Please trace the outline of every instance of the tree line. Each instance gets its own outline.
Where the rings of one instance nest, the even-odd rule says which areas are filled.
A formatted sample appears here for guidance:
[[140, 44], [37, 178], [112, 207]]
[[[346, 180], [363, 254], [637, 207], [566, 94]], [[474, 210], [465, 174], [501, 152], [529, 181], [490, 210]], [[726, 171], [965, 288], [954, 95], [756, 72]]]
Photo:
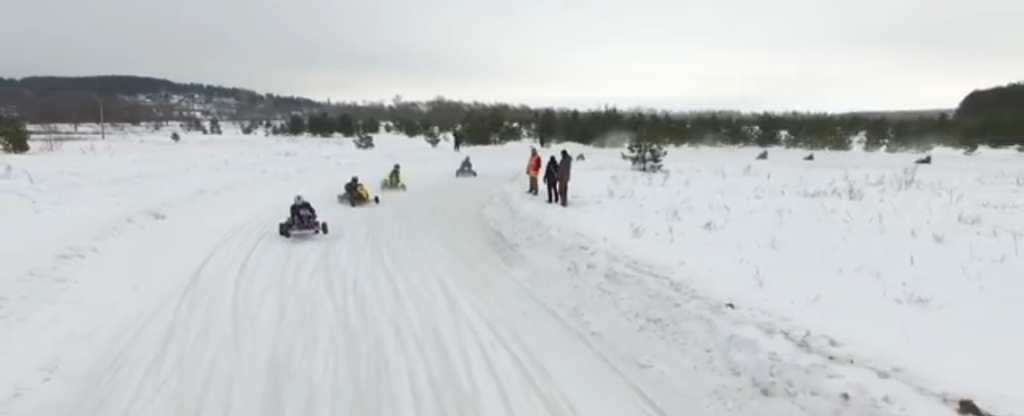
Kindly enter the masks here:
[[136, 124], [159, 121], [180, 121], [199, 112], [211, 116], [259, 117], [274, 118], [293, 113], [316, 112], [329, 104], [302, 97], [259, 93], [248, 89], [193, 83], [179, 83], [164, 79], [138, 76], [111, 75], [75, 77], [37, 76], [18, 79], [0, 77], [0, 108], [9, 108], [27, 122], [41, 124], [63, 124], [96, 123], [102, 118], [111, 123]]
[[[995, 147], [1024, 146], [1024, 85], [1017, 83], [970, 92], [953, 112], [939, 112], [911, 117], [887, 117], [883, 114], [769, 113], [710, 112], [688, 113], [647, 110], [623, 110], [614, 108], [586, 111], [572, 109], [532, 108], [523, 105], [455, 101], [439, 97], [426, 102], [406, 101], [399, 96], [388, 102], [364, 103], [322, 103], [283, 114], [238, 120], [243, 123], [243, 132], [250, 134], [261, 128], [271, 134], [357, 137], [361, 134], [373, 134], [384, 130], [415, 137], [423, 136], [433, 144], [445, 137], [463, 145], [491, 145], [532, 137], [545, 145], [556, 142], [572, 142], [594, 145], [630, 140], [671, 145], [694, 144], [716, 144], [742, 146], [781, 146], [812, 149], [845, 150], [860, 142], [868, 151], [883, 148], [889, 151], [919, 149], [937, 145], [973, 148], [983, 145]], [[166, 87], [160, 79], [147, 87], [122, 87], [130, 90]], [[51, 80], [42, 83], [51, 86], [64, 84]], [[182, 121], [194, 122], [196, 116], [192, 114]], [[88, 82], [111, 82], [100, 77]], [[146, 80], [134, 80], [144, 85], [150, 85]]]
[[234, 87], [228, 87], [197, 83], [181, 83], [159, 78], [123, 75], [70, 77], [66, 76], [34, 76], [17, 79], [0, 77], [0, 93], [11, 94], [22, 94], [47, 95], [64, 93], [89, 94], [107, 98], [118, 97], [166, 94], [171, 95], [198, 95], [209, 99], [228, 98], [255, 103], [272, 100], [279, 104], [297, 107], [322, 104], [314, 100], [302, 97], [258, 93], [252, 90]]
[[[1024, 146], [1024, 116], [1002, 114], [993, 116], [951, 117], [945, 114], [907, 119], [891, 119], [864, 116], [805, 113], [761, 113], [757, 114], [709, 113], [675, 114], [667, 112], [630, 112], [612, 108], [592, 111], [546, 109], [526, 113], [499, 108], [467, 110], [458, 121], [431, 117], [427, 108], [419, 113], [390, 119], [384, 130], [415, 137], [437, 138], [445, 135], [465, 145], [488, 145], [505, 143], [528, 137], [537, 138], [542, 145], [558, 142], [572, 142], [596, 146], [633, 140], [672, 145], [696, 144], [769, 147], [778, 146], [810, 149], [847, 150], [859, 143], [867, 150], [885, 149], [891, 152], [923, 149], [937, 145], [972, 149], [982, 145], [994, 147]], [[309, 134], [324, 137], [340, 134], [345, 137], [354, 137], [361, 132], [373, 134], [381, 130], [381, 121], [370, 114], [361, 118], [349, 113], [334, 114], [323, 113], [307, 117], [297, 116], [272, 127], [274, 134], [296, 135]]]
[[688, 113], [661, 111], [630, 111], [613, 108], [588, 111], [569, 109], [534, 109], [526, 106], [506, 104], [467, 103], [438, 98], [425, 102], [407, 102], [398, 97], [389, 103], [334, 105], [330, 111], [307, 117], [295, 116], [275, 131], [284, 134], [312, 134], [327, 137], [335, 133], [351, 138], [359, 131], [377, 133], [381, 120], [392, 121], [388, 129], [411, 137], [422, 136], [432, 139], [447, 134], [456, 141], [468, 145], [498, 144], [526, 137], [536, 137], [543, 145], [560, 141], [599, 145], [626, 139], [671, 145], [700, 144], [846, 150], [859, 143], [867, 150], [885, 149], [892, 152], [927, 148], [938, 145], [973, 149], [983, 145], [997, 148], [1015, 146], [1024, 148], [1024, 84], [1015, 83], [997, 87], [973, 91], [961, 101], [954, 112], [938, 112], [915, 116], [887, 117], [883, 114], [773, 113], [704, 112]]

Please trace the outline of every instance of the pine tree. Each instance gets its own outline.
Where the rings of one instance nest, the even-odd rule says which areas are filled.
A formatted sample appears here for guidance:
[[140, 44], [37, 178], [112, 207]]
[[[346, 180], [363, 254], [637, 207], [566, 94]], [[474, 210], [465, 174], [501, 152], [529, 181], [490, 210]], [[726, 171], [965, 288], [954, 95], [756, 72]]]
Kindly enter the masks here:
[[326, 138], [332, 136], [336, 130], [337, 124], [334, 119], [325, 113], [320, 113], [322, 114], [309, 116], [307, 120], [307, 129], [310, 134]]
[[627, 147], [629, 154], [623, 154], [624, 159], [630, 161], [634, 169], [645, 172], [655, 172], [660, 171], [663, 167], [663, 161], [667, 152], [659, 141], [655, 140], [653, 136], [640, 129], [637, 134]]
[[288, 120], [286, 132], [290, 135], [294, 136], [298, 136], [304, 134], [307, 130], [307, 126], [306, 119], [298, 115], [294, 115]]
[[14, 154], [26, 153], [30, 150], [29, 139], [29, 134], [23, 122], [15, 119], [0, 116], [0, 150], [7, 153], [16, 153]]
[[378, 134], [381, 129], [381, 122], [377, 119], [371, 116], [361, 122], [361, 132], [369, 134]]
[[337, 116], [336, 127], [337, 125], [336, 131], [340, 133], [343, 137], [356, 137], [357, 133], [357, 126], [356, 122], [353, 117], [346, 113]]
[[535, 133], [542, 148], [549, 147], [556, 133], [558, 126], [557, 127], [558, 120], [557, 113], [552, 109], [545, 109], [542, 113], [538, 115], [535, 127]]

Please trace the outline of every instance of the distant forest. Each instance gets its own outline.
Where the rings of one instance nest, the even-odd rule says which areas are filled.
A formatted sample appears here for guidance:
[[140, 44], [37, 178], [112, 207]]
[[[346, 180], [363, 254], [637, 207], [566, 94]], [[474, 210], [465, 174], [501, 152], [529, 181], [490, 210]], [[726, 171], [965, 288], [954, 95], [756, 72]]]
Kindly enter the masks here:
[[982, 144], [997, 147], [1024, 146], [1024, 84], [1018, 83], [972, 91], [952, 111], [920, 113], [861, 113], [857, 114], [700, 112], [636, 111], [611, 108], [593, 111], [558, 108], [531, 108], [523, 105], [461, 102], [439, 98], [425, 102], [333, 103], [259, 93], [245, 89], [196, 84], [183, 84], [161, 79], [130, 76], [100, 76], [92, 77], [31, 77], [20, 79], [0, 79], [0, 108], [8, 119], [16, 118], [29, 123], [96, 123], [101, 102], [107, 123], [177, 122], [194, 126], [211, 121], [242, 121], [248, 133], [264, 127], [280, 134], [310, 134], [328, 137], [337, 134], [347, 137], [379, 131], [382, 121], [393, 122], [383, 126], [411, 136], [441, 137], [447, 134], [469, 145], [493, 144], [532, 136], [546, 143], [565, 141], [594, 144], [613, 134], [623, 133], [638, 140], [671, 144], [697, 143], [760, 146], [776, 146], [842, 150], [852, 147], [852, 137], [859, 136], [868, 148], [883, 148], [893, 151], [948, 145], [972, 148]]
[[393, 103], [373, 106], [348, 104], [337, 105], [332, 110], [310, 115], [294, 115], [285, 123], [273, 124], [274, 134], [356, 137], [361, 133], [376, 133], [381, 127], [381, 119], [393, 122], [383, 127], [412, 137], [423, 136], [436, 143], [438, 138], [446, 134], [466, 145], [498, 144], [526, 137], [538, 138], [542, 145], [560, 141], [600, 145], [610, 137], [627, 137], [634, 141], [662, 144], [696, 144], [848, 150], [859, 140], [868, 151], [883, 148], [889, 151], [926, 150], [937, 145], [960, 147], [972, 151], [982, 145], [997, 147], [1016, 146], [1024, 151], [1024, 91], [1019, 83], [1005, 86], [974, 91], [965, 97], [955, 111], [829, 114], [823, 113], [747, 113], [727, 112], [676, 113], [664, 111], [629, 111], [612, 108], [594, 111], [582, 111], [570, 109], [535, 109], [524, 106], [471, 104], [439, 99], [424, 103]]
[[308, 112], [322, 108], [324, 104], [307, 98], [260, 93], [245, 89], [193, 83], [178, 83], [163, 79], [134, 76], [111, 75], [105, 76], [71, 77], [40, 76], [17, 79], [0, 78], [0, 109], [6, 109], [6, 113], [15, 113], [28, 123], [82, 123], [97, 122], [100, 117], [100, 106], [102, 102], [104, 119], [114, 123], [137, 123], [151, 121], [171, 121], [191, 118], [197, 108], [209, 108], [218, 102], [233, 101], [238, 102], [230, 110], [244, 117], [278, 118], [285, 114]]

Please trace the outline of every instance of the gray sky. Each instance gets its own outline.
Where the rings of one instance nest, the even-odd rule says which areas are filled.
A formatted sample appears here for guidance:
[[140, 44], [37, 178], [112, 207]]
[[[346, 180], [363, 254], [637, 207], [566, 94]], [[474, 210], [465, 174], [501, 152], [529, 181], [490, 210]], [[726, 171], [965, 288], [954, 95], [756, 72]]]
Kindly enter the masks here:
[[135, 74], [340, 100], [387, 99], [399, 93], [408, 100], [434, 97], [567, 105], [645, 105], [686, 108], [849, 110], [953, 107], [970, 90], [1024, 79], [1024, 0], [327, 0], [5, 0], [0, 36], [1, 76]]

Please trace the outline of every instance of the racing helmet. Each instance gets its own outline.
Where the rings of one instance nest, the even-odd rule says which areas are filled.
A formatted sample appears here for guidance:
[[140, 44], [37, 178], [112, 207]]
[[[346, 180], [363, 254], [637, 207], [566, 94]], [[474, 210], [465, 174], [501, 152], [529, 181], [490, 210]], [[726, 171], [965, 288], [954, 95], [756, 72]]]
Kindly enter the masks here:
[[295, 205], [296, 204], [299, 204], [305, 202], [304, 198], [301, 195], [297, 195], [294, 200]]

